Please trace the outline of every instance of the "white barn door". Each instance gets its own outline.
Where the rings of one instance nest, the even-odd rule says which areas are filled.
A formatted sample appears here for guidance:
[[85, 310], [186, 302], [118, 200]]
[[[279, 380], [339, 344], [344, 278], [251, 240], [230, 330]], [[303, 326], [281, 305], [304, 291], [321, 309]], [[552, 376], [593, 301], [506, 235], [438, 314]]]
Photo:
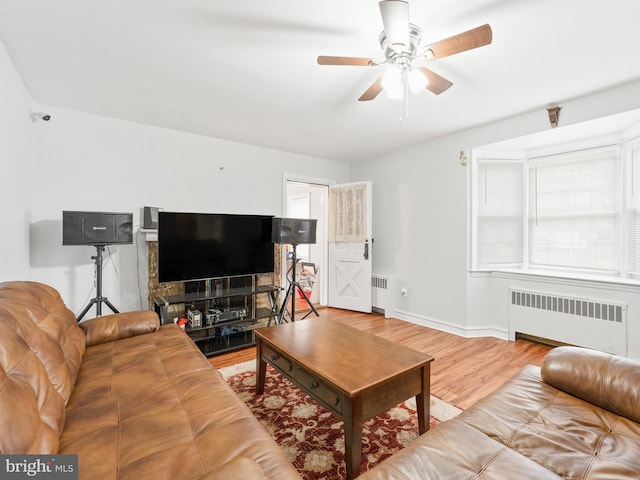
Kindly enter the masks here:
[[329, 215], [328, 236], [329, 240], [328, 263], [328, 306], [369, 313], [372, 311], [372, 289], [371, 285], [372, 267], [372, 185], [371, 181], [329, 186]]

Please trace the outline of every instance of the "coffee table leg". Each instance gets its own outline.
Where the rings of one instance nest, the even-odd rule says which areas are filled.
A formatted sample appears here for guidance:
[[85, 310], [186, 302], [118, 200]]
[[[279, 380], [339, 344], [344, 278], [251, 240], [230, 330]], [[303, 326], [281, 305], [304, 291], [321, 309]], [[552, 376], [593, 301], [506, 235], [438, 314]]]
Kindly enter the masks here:
[[423, 388], [421, 393], [416, 396], [416, 405], [419, 428], [419, 434], [422, 434], [429, 430], [430, 424], [430, 364], [426, 364], [422, 369], [422, 380]]
[[347, 401], [346, 411], [343, 417], [344, 423], [345, 455], [346, 479], [350, 480], [358, 476], [360, 472], [361, 455], [362, 445], [362, 405], [361, 398], [357, 397]]
[[261, 394], [264, 392], [264, 388], [266, 372], [266, 367], [267, 365], [263, 358], [262, 345], [262, 341], [260, 338], [256, 338], [256, 363], [257, 361], [256, 370], [256, 394]]

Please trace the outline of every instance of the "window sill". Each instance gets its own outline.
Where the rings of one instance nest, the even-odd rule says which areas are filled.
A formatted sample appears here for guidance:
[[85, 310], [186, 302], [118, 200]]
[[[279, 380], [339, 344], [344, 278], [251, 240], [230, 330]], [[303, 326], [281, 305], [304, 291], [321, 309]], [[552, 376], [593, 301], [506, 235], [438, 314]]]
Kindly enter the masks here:
[[530, 280], [540, 282], [570, 284], [581, 286], [588, 284], [592, 284], [603, 288], [631, 290], [637, 293], [637, 288], [640, 287], [640, 279], [632, 278], [624, 278], [611, 276], [590, 274], [585, 274], [573, 272], [563, 272], [529, 269], [512, 269], [505, 268], [501, 269], [475, 270], [470, 272], [471, 277], [478, 277], [487, 276], [499, 278], [509, 278], [521, 280]]

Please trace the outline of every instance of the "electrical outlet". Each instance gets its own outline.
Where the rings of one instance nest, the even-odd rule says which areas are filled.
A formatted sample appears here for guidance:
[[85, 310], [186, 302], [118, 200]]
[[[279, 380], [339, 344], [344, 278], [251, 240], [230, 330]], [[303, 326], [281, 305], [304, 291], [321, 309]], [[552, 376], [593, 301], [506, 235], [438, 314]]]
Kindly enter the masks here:
[[408, 297], [408, 291], [406, 287], [401, 287], [401, 296], [404, 297]]

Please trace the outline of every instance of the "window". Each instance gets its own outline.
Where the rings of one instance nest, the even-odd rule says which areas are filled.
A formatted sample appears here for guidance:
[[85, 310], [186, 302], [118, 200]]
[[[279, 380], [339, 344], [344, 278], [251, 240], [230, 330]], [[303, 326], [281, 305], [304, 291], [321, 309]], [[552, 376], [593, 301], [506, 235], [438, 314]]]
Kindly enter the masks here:
[[476, 206], [477, 210], [476, 223], [478, 241], [476, 247], [478, 265], [491, 265], [520, 264], [523, 260], [523, 195], [522, 191], [523, 175], [523, 161], [495, 160], [479, 160], [477, 167], [477, 191]]
[[634, 139], [630, 144], [630, 155], [631, 159], [630, 166], [631, 171], [630, 175], [631, 181], [630, 192], [628, 204], [630, 205], [629, 222], [629, 240], [630, 274], [640, 276], [640, 139]]
[[620, 271], [619, 238], [620, 223], [619, 184], [619, 152], [617, 148], [609, 148], [575, 152], [529, 161], [529, 212], [528, 216], [529, 240], [529, 262], [531, 266], [580, 268], [616, 273]]
[[472, 175], [472, 218], [471, 253], [472, 269], [483, 270], [514, 268], [530, 271], [550, 269], [568, 272], [640, 277], [640, 138], [633, 141], [602, 142], [610, 145], [563, 151], [542, 155], [524, 151], [507, 160], [483, 151], [474, 151]]

